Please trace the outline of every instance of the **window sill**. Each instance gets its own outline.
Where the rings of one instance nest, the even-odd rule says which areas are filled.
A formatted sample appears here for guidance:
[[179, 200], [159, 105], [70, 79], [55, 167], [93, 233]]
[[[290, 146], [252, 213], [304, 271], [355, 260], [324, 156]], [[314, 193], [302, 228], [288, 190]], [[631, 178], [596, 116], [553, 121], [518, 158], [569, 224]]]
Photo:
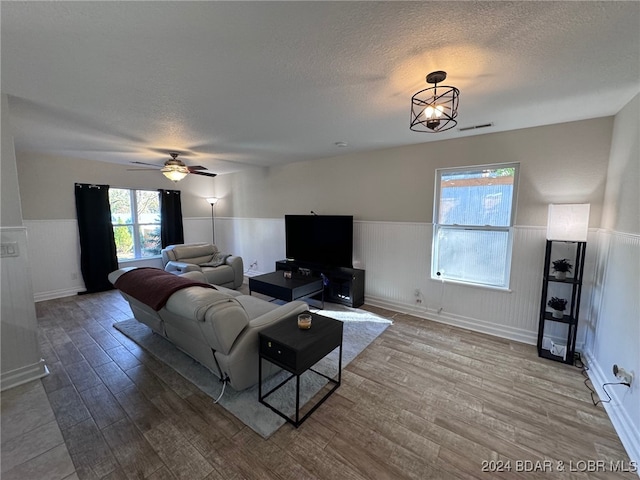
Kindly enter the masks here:
[[449, 279], [443, 279], [436, 277], [430, 277], [434, 281], [440, 283], [450, 284], [462, 286], [496, 291], [506, 293], [511, 293], [513, 292], [510, 288], [506, 287], [495, 286], [461, 281]]
[[118, 264], [122, 264], [152, 260], [160, 259], [163, 257], [160, 255], [156, 256], [146, 257], [135, 258], [123, 259], [118, 259]]

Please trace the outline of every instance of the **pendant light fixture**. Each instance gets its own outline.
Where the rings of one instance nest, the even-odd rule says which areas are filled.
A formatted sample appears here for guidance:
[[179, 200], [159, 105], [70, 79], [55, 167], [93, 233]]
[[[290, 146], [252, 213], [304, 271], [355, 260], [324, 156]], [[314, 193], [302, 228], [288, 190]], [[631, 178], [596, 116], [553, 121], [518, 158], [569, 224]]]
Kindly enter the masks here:
[[449, 130], [457, 125], [457, 118], [458, 101], [460, 92], [456, 87], [448, 86], [438, 86], [438, 83], [445, 81], [447, 74], [443, 71], [436, 71], [427, 75], [426, 82], [435, 86], [417, 92], [411, 99], [411, 111], [410, 128], [412, 131], [433, 133]]

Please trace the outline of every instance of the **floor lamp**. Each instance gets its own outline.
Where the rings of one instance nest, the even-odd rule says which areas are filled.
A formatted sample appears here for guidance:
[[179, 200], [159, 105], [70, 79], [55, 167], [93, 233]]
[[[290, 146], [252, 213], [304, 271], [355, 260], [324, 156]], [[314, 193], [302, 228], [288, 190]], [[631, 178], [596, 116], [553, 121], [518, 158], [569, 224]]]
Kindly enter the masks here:
[[215, 246], [215, 237], [214, 216], [214, 208], [217, 202], [218, 202], [218, 198], [214, 197], [210, 197], [206, 199], [209, 204], [211, 205], [211, 213], [212, 233], [212, 242]]

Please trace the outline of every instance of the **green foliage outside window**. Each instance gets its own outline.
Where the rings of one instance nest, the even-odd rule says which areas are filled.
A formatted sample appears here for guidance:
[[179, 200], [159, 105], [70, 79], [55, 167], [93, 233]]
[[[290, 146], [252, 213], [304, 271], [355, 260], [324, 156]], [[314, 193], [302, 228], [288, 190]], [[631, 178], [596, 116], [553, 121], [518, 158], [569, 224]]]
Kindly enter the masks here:
[[157, 256], [161, 254], [159, 193], [155, 191], [121, 189], [111, 188], [109, 192], [111, 211], [111, 218], [113, 226], [118, 259], [130, 259]]
[[130, 259], [134, 258], [134, 245], [133, 236], [130, 227], [124, 226], [114, 226], [114, 235], [116, 246], [116, 251], [118, 259]]

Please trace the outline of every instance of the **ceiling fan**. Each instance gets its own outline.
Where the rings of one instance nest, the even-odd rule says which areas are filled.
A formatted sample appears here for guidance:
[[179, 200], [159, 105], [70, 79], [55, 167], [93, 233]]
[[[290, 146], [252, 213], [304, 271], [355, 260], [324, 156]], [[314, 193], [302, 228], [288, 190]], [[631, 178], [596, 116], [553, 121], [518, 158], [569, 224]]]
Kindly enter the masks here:
[[172, 158], [166, 161], [162, 167], [156, 165], [138, 161], [134, 161], [130, 163], [152, 166], [150, 167], [160, 168], [160, 170], [164, 176], [175, 182], [177, 182], [182, 179], [188, 174], [194, 174], [212, 177], [215, 177], [217, 174], [206, 171], [206, 168], [202, 166], [186, 166], [181, 160], [177, 159], [179, 152], [170, 152], [169, 154]]

